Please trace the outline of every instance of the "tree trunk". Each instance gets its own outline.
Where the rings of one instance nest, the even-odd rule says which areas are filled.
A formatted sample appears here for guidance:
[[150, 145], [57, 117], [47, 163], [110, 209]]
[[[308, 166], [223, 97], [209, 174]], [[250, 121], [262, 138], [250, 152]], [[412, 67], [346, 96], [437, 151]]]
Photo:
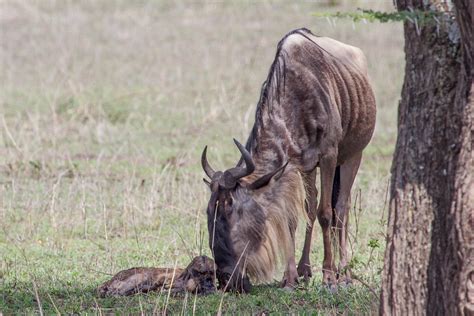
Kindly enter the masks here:
[[474, 4], [472, 0], [455, 0], [456, 19], [448, 6], [434, 0], [397, 0], [397, 9], [403, 10], [415, 9], [436, 11], [436, 19], [431, 19], [424, 24], [408, 21], [404, 23], [406, 60], [405, 77], [398, 117], [398, 137], [392, 167], [387, 245], [385, 254], [380, 313], [399, 315], [474, 315], [474, 221], [473, 216], [474, 196], [472, 143], [474, 107], [473, 84], [473, 10]]

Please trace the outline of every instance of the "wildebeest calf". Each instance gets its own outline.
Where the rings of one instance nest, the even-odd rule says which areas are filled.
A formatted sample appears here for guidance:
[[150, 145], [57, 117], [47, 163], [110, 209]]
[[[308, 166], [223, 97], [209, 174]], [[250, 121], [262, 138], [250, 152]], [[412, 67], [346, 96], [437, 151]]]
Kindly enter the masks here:
[[193, 259], [186, 269], [160, 268], [153, 268], [137, 267], [121, 271], [112, 277], [112, 279], [102, 284], [98, 289], [98, 293], [100, 297], [119, 295], [120, 296], [125, 296], [143, 292], [155, 291], [163, 289], [170, 290], [174, 293], [187, 292], [203, 294], [208, 294], [215, 291], [215, 272], [213, 260], [205, 256], [198, 256]]

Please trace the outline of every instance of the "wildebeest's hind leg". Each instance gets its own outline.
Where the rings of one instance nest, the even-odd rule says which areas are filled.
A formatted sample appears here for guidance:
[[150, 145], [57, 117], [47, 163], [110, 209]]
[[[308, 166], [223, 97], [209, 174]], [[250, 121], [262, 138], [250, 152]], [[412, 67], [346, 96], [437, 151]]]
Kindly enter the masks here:
[[303, 276], [306, 282], [312, 275], [309, 255], [311, 248], [311, 244], [313, 228], [316, 217], [317, 199], [316, 179], [317, 171], [316, 167], [314, 170], [308, 173], [304, 174], [304, 179], [306, 191], [306, 196], [305, 207], [308, 217], [309, 221], [306, 226], [306, 231], [304, 245], [301, 257], [298, 266], [297, 270], [299, 276]]
[[343, 282], [347, 284], [351, 282], [350, 272], [346, 270], [347, 266], [347, 244], [348, 224], [350, 204], [350, 194], [353, 183], [361, 162], [362, 153], [360, 152], [348, 160], [340, 166], [340, 183], [339, 192], [335, 208], [335, 217], [336, 223], [332, 223], [338, 232], [339, 246], [339, 263], [338, 267], [339, 277], [339, 283]]
[[321, 182], [321, 195], [320, 202], [317, 213], [318, 220], [321, 226], [323, 235], [324, 256], [323, 263], [323, 283], [327, 285], [331, 288], [336, 285], [335, 268], [332, 251], [331, 233], [332, 211], [331, 198], [332, 196], [333, 182], [336, 166], [336, 160], [337, 154], [331, 154], [333, 155], [323, 157], [320, 162]]

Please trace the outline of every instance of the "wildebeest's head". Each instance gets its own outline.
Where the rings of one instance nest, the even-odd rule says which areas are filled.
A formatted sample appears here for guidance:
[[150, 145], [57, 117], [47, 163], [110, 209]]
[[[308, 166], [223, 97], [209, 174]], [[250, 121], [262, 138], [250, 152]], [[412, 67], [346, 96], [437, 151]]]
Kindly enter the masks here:
[[253, 173], [255, 169], [254, 163], [249, 152], [239, 142], [233, 139], [242, 155], [243, 161], [235, 167], [224, 171], [214, 171], [208, 162], [206, 157], [207, 147], [203, 151], [201, 160], [202, 166], [210, 181], [204, 180], [210, 186], [211, 196], [207, 208], [207, 212], [210, 247], [217, 267], [217, 277], [219, 281], [220, 288], [242, 292], [250, 292], [251, 284], [244, 268], [247, 256], [251, 256], [261, 245], [265, 229], [265, 213], [263, 209], [255, 199], [255, 191], [267, 185], [273, 177], [283, 171], [285, 165], [259, 178], [250, 184], [245, 184], [241, 179]]

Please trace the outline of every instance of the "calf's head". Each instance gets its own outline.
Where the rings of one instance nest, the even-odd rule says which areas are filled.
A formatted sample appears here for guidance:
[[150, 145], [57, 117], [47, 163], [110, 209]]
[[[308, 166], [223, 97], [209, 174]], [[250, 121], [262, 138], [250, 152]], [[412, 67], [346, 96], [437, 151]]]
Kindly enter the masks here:
[[215, 292], [215, 285], [214, 272], [215, 270], [214, 261], [206, 256], [197, 256], [192, 261], [180, 275], [176, 281], [174, 285], [174, 292], [181, 292], [185, 291], [193, 293], [205, 294], [209, 294]]
[[283, 172], [285, 165], [259, 178], [250, 184], [244, 183], [241, 179], [253, 173], [255, 166], [251, 156], [244, 146], [234, 139], [234, 141], [242, 155], [242, 163], [233, 168], [223, 171], [215, 171], [208, 162], [206, 157], [207, 147], [203, 151], [201, 160], [202, 166], [210, 181], [204, 179], [212, 192], [207, 207], [207, 213], [209, 237], [209, 243], [217, 268], [216, 274], [221, 289], [243, 292], [250, 292], [251, 284], [245, 270], [247, 258], [257, 251], [262, 243], [264, 236], [266, 216], [262, 207], [255, 199], [258, 190], [267, 185], [274, 176]]

